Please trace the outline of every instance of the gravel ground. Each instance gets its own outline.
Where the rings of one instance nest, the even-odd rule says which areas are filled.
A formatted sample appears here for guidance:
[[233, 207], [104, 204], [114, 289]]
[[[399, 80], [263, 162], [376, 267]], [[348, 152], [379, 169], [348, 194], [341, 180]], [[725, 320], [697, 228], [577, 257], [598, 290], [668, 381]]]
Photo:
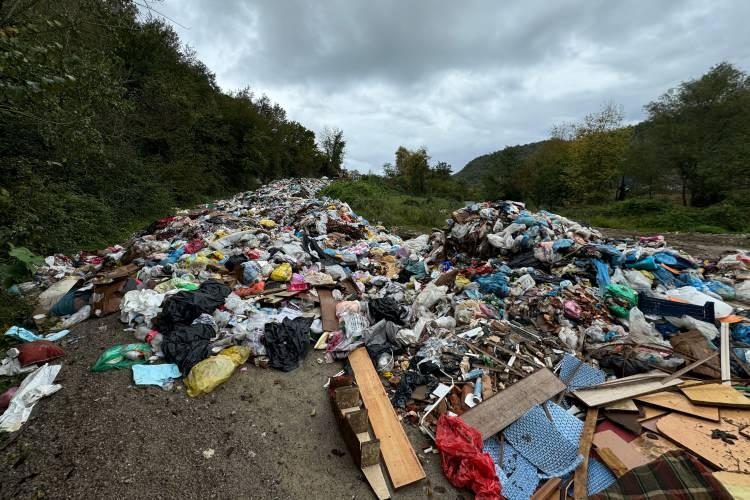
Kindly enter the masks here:
[[[134, 387], [129, 369], [95, 374], [88, 369], [106, 347], [133, 341], [115, 315], [101, 320], [92, 320], [78, 326], [60, 343], [67, 353], [58, 380], [64, 389], [37, 404], [29, 421], [16, 434], [0, 436], [0, 498], [337, 498], [375, 498], [361, 473], [353, 463], [336, 425], [323, 387], [328, 377], [341, 369], [341, 364], [317, 364], [318, 353], [310, 352], [301, 368], [288, 373], [249, 366], [209, 395], [190, 399], [183, 390], [168, 392], [156, 387]], [[445, 479], [440, 469], [439, 455], [420, 452], [431, 443], [408, 423], [405, 427], [428, 475], [426, 480], [400, 489], [393, 498], [471, 498], [469, 493], [456, 491]], [[206, 450], [215, 450], [211, 458], [204, 457]]]

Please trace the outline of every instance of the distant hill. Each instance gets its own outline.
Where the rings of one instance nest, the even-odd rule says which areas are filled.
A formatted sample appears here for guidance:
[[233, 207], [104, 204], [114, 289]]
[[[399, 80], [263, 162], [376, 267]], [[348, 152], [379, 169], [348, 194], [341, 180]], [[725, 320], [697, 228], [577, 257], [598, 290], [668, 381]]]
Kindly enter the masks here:
[[517, 167], [524, 158], [535, 151], [545, 140], [528, 144], [504, 147], [502, 150], [480, 156], [468, 162], [461, 171], [457, 172], [453, 177], [469, 184], [480, 184], [488, 176], [502, 176], [510, 172]]

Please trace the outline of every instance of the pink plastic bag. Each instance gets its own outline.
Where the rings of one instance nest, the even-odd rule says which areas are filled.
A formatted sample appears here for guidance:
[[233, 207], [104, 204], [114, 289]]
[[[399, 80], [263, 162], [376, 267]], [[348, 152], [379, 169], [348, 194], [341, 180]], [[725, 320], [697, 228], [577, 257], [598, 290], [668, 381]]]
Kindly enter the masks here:
[[450, 483], [459, 488], [469, 488], [475, 493], [476, 500], [494, 500], [502, 498], [499, 480], [495, 472], [495, 465], [491, 457], [483, 451], [483, 443], [481, 434], [458, 417], [452, 417], [443, 414], [438, 420], [436, 436], [436, 443], [441, 455], [441, 462], [443, 471]]

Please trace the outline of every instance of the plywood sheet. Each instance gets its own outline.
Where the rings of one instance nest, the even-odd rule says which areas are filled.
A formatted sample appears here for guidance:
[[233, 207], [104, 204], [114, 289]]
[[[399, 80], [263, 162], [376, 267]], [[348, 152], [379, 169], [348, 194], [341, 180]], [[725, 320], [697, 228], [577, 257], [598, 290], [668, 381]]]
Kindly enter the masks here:
[[745, 499], [750, 498], [750, 475], [722, 471], [714, 472], [713, 475], [729, 492], [735, 499]]
[[617, 401], [613, 403], [606, 406], [604, 410], [612, 411], [635, 412], [640, 411], [632, 399], [624, 399], [626, 400]]
[[735, 425], [742, 427], [746, 426], [750, 426], [750, 410], [739, 409], [735, 408], [720, 408], [720, 416], [722, 420]]
[[692, 404], [686, 396], [678, 392], [672, 391], [666, 391], [643, 396], [639, 396], [636, 400], [642, 402], [655, 406], [709, 420], [715, 421], [719, 422], [719, 407], [699, 406]]
[[[740, 434], [737, 426], [724, 422], [712, 422], [685, 415], [674, 413], [659, 419], [657, 426], [660, 432], [676, 443], [702, 458], [713, 466], [724, 471], [750, 473], [750, 440]], [[719, 439], [712, 439], [711, 434], [714, 429], [730, 432], [738, 437], [734, 444], [729, 444]]]
[[616, 381], [620, 383], [605, 384], [575, 391], [573, 394], [585, 404], [590, 407], [607, 405], [613, 402], [661, 391], [669, 387], [681, 384], [683, 382], [680, 378], [662, 384], [660, 378], [643, 378], [645, 377], [633, 378], [627, 377]]
[[597, 449], [604, 448], [608, 448], [628, 470], [646, 464], [649, 460], [640, 453], [637, 449], [617, 435], [612, 431], [608, 430], [594, 434], [593, 442]]
[[380, 440], [380, 450], [395, 489], [425, 478], [425, 473], [395, 412], [376, 371], [365, 348], [360, 348], [351, 352], [348, 357], [365, 406], [369, 414], [370, 422], [376, 438]]
[[668, 439], [653, 432], [644, 432], [643, 434], [631, 442], [630, 444], [634, 447], [644, 456], [650, 460], [656, 459], [667, 452], [680, 449], [681, 448]]
[[532, 374], [491, 397], [465, 413], [461, 417], [465, 422], [478, 430], [485, 439], [497, 433], [512, 423], [533, 407], [548, 400], [566, 388], [562, 381], [549, 370], [545, 368]]
[[321, 315], [321, 319], [324, 331], [334, 331], [338, 330], [338, 320], [336, 316], [336, 302], [333, 297], [330, 289], [318, 288], [317, 290], [320, 302]]
[[746, 408], [750, 408], [750, 400], [741, 393], [730, 386], [717, 383], [715, 384], [700, 384], [680, 387], [680, 389], [689, 399], [694, 405], [700, 405]]
[[646, 405], [641, 405], [641, 409], [643, 413], [643, 417], [639, 418], [639, 422], [643, 422], [659, 416], [665, 415], [669, 411], [662, 409]]

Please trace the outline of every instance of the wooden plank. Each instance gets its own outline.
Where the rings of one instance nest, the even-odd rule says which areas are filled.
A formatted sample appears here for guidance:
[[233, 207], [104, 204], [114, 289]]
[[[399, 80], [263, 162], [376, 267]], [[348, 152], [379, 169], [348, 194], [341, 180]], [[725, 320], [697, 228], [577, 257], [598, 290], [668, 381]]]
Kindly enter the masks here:
[[559, 490], [561, 483], [561, 478], [551, 478], [546, 481], [542, 486], [538, 488], [532, 496], [530, 500], [547, 500], [554, 497], [555, 493], [559, 497]]
[[722, 322], [720, 326], [720, 366], [722, 385], [731, 386], [730, 354], [730, 343], [729, 334], [730, 332], [729, 323]]
[[703, 384], [688, 386], [683, 386], [679, 388], [688, 398], [694, 405], [702, 405], [727, 407], [750, 408], [750, 399], [746, 398], [743, 394], [730, 386], [717, 383], [711, 384]]
[[664, 415], [669, 412], [666, 410], [646, 405], [642, 405], [641, 409], [644, 415], [638, 419], [641, 423], [647, 420], [660, 416]]
[[376, 371], [365, 348], [358, 348], [350, 353], [348, 357], [350, 363], [360, 390], [360, 394], [369, 413], [370, 421], [376, 437], [380, 440], [380, 450], [394, 487], [399, 488], [425, 478], [425, 473], [394, 410]]
[[606, 448], [610, 450], [628, 470], [629, 470], [649, 462], [649, 460], [645, 457], [634, 447], [611, 430], [606, 430], [595, 434], [593, 438], [593, 442], [597, 449]]
[[718, 356], [719, 352], [717, 351], [710, 354], [706, 357], [702, 359], [696, 361], [676, 371], [661, 381], [663, 384], [667, 383], [688, 372], [708, 361]]
[[[750, 473], [750, 440], [740, 435], [738, 427], [725, 422], [715, 423], [685, 415], [674, 413], [658, 419], [657, 427], [665, 436], [703, 459], [714, 467], [726, 471], [735, 472]], [[729, 444], [720, 439], [712, 439], [712, 432], [716, 429], [732, 433], [738, 438], [733, 444]]]
[[692, 404], [688, 398], [680, 393], [672, 391], [667, 391], [643, 396], [636, 397], [636, 401], [647, 403], [647, 404], [709, 420], [719, 421], [719, 411], [718, 407], [699, 406]]
[[498, 433], [520, 417], [532, 407], [544, 402], [566, 389], [562, 381], [547, 368], [543, 368], [496, 394], [475, 407], [464, 413], [461, 417], [465, 422], [478, 430], [485, 439]]
[[318, 296], [320, 300], [321, 318], [323, 325], [323, 331], [334, 331], [338, 330], [339, 324], [336, 314], [336, 302], [333, 298], [331, 290], [323, 288], [317, 288]]
[[598, 412], [597, 407], [588, 408], [579, 444], [579, 452], [583, 457], [583, 461], [576, 469], [574, 477], [574, 500], [583, 500], [587, 498], [588, 468], [589, 456], [596, 427]]
[[720, 471], [718, 472], [713, 472], [713, 476], [720, 482], [735, 499], [746, 499], [750, 498], [750, 475], [731, 472]]
[[613, 451], [609, 448], [601, 448], [596, 450], [599, 457], [612, 471], [618, 478], [623, 476], [629, 469], [624, 465]]
[[375, 464], [367, 467], [362, 467], [361, 469], [370, 486], [378, 499], [379, 500], [387, 500], [391, 498], [385, 477], [379, 464]]
[[640, 411], [632, 399], [624, 399], [626, 400], [617, 401], [611, 404], [607, 405], [604, 409], [610, 411], [636, 412]]
[[[641, 380], [637, 380], [633, 383], [629, 383], [609, 386], [603, 385], [578, 390], [573, 392], [575, 396], [588, 406], [600, 406], [624, 399], [633, 398], [643, 395], [664, 390], [665, 387], [675, 386], [680, 384], [684, 381], [678, 378], [671, 381], [666, 384], [662, 384], [660, 379], [648, 378]], [[621, 379], [624, 383], [628, 377]]]
[[630, 412], [604, 411], [604, 416], [609, 420], [617, 424], [633, 434], [638, 436], [642, 431], [642, 427], [638, 419], [638, 414]]

